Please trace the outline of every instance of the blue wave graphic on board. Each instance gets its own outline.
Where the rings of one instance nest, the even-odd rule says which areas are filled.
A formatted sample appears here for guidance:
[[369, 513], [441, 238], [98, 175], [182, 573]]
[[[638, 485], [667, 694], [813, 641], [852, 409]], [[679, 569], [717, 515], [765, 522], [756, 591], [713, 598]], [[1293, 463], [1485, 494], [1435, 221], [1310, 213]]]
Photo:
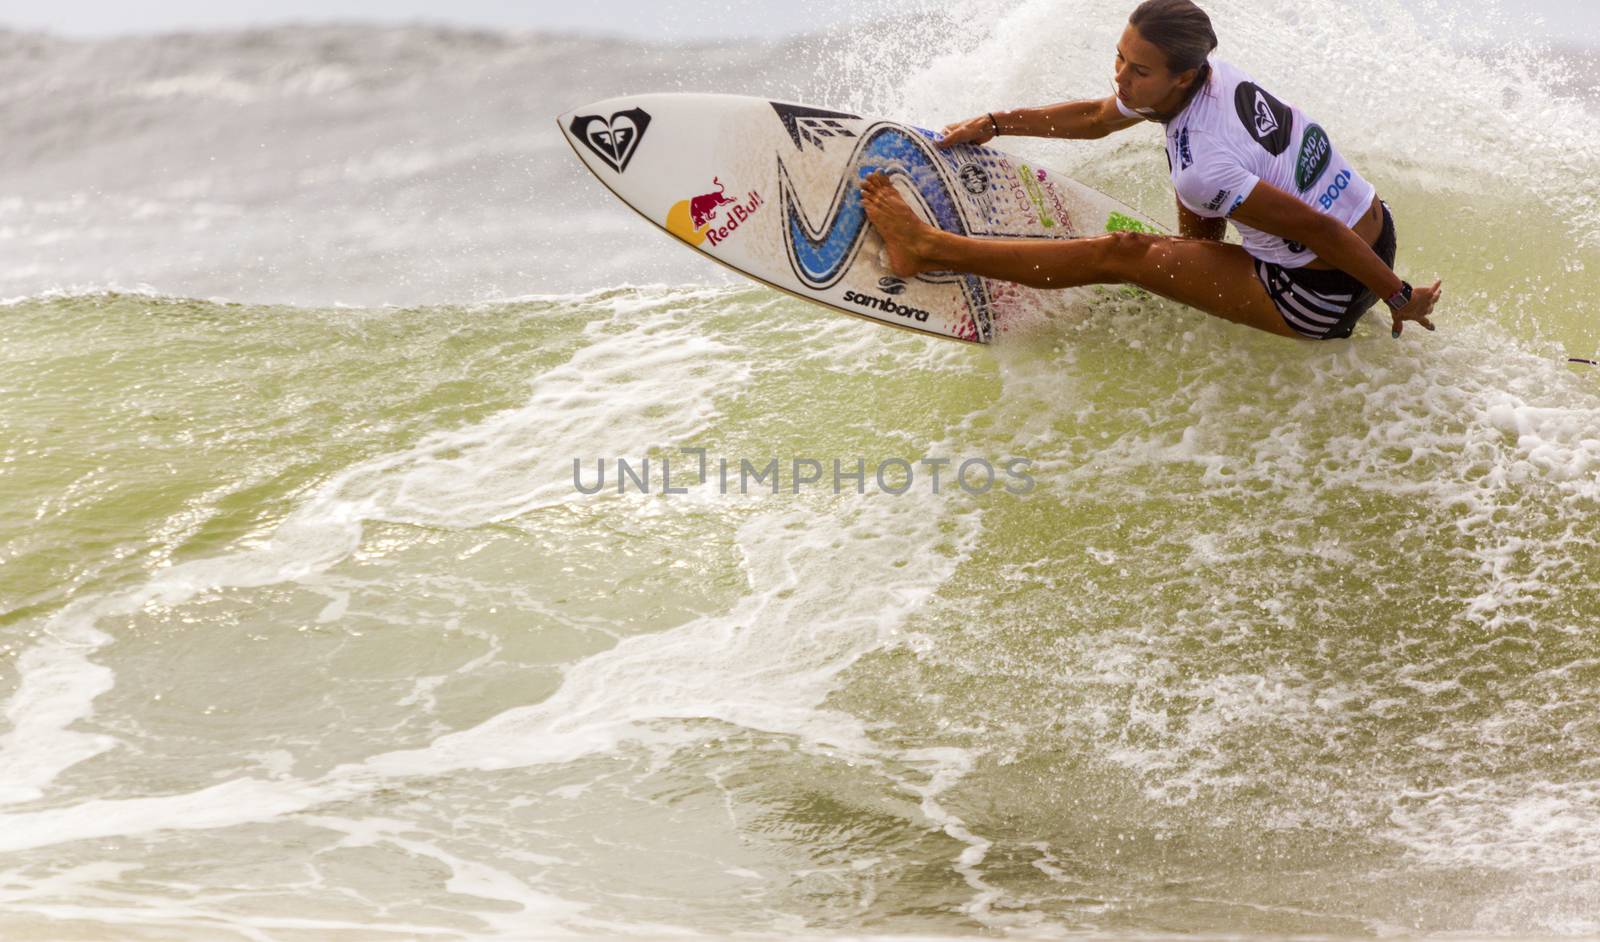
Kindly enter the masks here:
[[[834, 286], [852, 267], [864, 241], [868, 221], [861, 194], [861, 182], [877, 171], [909, 178], [934, 224], [947, 231], [965, 235], [971, 234], [955, 192], [929, 142], [930, 132], [915, 133], [901, 126], [886, 124], [867, 130], [848, 163], [855, 171], [844, 176], [821, 226], [813, 226], [801, 206], [782, 161], [779, 157], [780, 209], [785, 221], [787, 251], [794, 272], [801, 282], [818, 290]], [[979, 276], [963, 273], [927, 273], [929, 281], [960, 280], [980, 343], [990, 340], [992, 321], [987, 293]]]

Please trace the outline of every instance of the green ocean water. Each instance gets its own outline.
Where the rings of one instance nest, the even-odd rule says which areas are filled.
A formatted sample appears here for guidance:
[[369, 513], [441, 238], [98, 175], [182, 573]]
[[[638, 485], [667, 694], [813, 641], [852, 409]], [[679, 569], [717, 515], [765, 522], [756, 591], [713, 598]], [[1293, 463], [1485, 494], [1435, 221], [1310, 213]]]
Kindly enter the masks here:
[[[1060, 925], [1100, 930], [1349, 934], [1582, 927], [1593, 916], [1594, 762], [1597, 397], [1593, 374], [1523, 350], [1499, 328], [1471, 324], [1398, 343], [1370, 328], [1338, 349], [1259, 336], [1153, 299], [1104, 292], [1067, 309], [1045, 334], [986, 350], [869, 329], [762, 290], [643, 288], [461, 308], [350, 310], [253, 307], [122, 294], [39, 299], [4, 307], [5, 684], [103, 669], [115, 680], [87, 714], [34, 740], [43, 762], [85, 736], [109, 744], [6, 813], [9, 931], [18, 937], [95, 937], [105, 920], [155, 933], [242, 920], [275, 933], [380, 937], [384, 926], [516, 931], [571, 911], [570, 925], [944, 933]], [[1035, 491], [867, 493], [719, 494], [690, 475], [686, 494], [576, 494], [571, 459], [667, 457], [686, 445], [731, 458], [1028, 458]]]

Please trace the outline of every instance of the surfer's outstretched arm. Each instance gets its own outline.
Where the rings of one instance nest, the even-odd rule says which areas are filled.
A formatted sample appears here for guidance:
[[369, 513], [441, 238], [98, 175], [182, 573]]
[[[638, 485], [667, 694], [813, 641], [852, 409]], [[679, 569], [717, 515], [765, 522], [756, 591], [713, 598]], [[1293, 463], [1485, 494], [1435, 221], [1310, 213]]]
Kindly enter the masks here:
[[1042, 107], [993, 112], [947, 126], [936, 146], [944, 148], [961, 144], [983, 144], [1001, 135], [1081, 139], [1096, 139], [1141, 123], [1142, 119], [1128, 117], [1119, 110], [1114, 97], [1098, 100], [1083, 100]]

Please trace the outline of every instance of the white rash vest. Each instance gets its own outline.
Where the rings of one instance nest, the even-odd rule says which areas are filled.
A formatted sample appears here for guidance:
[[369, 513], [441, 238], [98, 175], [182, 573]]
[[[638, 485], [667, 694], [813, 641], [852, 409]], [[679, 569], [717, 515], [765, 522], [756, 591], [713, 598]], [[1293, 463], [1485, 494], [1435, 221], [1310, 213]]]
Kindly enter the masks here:
[[[1376, 191], [1333, 146], [1326, 132], [1297, 108], [1274, 97], [1234, 66], [1213, 57], [1207, 82], [1178, 115], [1164, 125], [1171, 176], [1179, 200], [1191, 211], [1206, 218], [1229, 218], [1262, 180], [1349, 227], [1370, 209]], [[1248, 252], [1256, 258], [1291, 268], [1303, 267], [1317, 257], [1303, 246], [1232, 220]], [[1149, 118], [1130, 109], [1118, 99], [1118, 109], [1129, 118]]]

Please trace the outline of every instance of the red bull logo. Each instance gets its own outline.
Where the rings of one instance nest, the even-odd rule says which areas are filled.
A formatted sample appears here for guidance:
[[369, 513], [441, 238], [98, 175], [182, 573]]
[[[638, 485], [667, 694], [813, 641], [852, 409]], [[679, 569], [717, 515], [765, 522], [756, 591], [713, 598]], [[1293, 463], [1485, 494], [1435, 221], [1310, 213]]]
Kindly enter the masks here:
[[719, 207], [733, 205], [734, 201], [725, 196], [725, 187], [720, 182], [720, 178], [713, 178], [713, 184], [719, 187], [717, 192], [700, 195], [690, 200], [689, 207], [692, 224], [696, 230], [703, 229], [717, 217]]
[[712, 183], [718, 190], [680, 201], [669, 210], [666, 224], [668, 231], [691, 245], [698, 247], [708, 240], [714, 247], [727, 238], [765, 204], [758, 191], [751, 190], [742, 200], [728, 196], [720, 178], [714, 177]]

